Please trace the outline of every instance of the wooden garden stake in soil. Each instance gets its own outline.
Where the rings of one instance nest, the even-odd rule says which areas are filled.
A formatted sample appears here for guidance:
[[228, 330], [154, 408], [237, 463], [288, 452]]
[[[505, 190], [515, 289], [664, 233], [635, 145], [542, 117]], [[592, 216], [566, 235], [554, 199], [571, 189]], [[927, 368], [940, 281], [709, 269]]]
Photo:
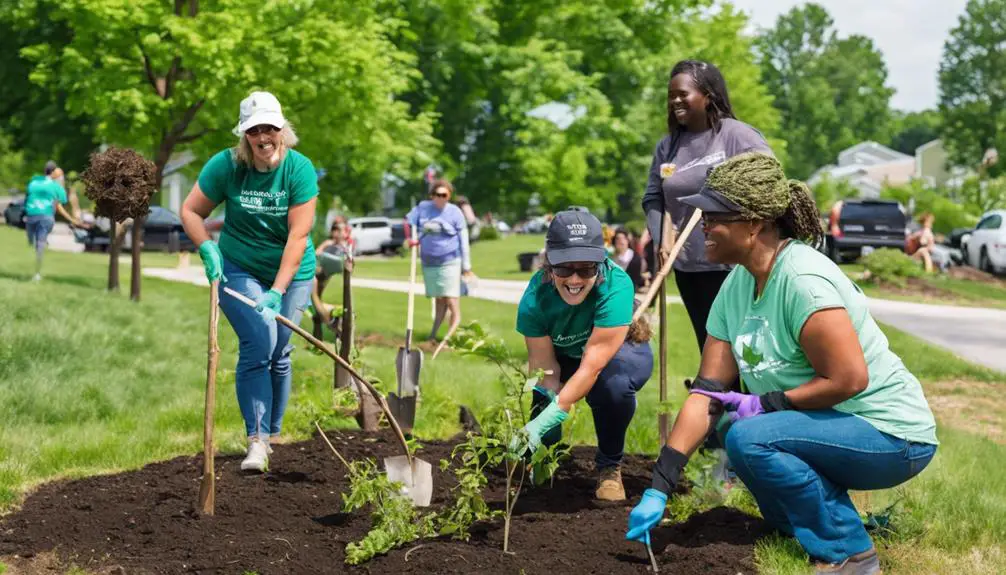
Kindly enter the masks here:
[[218, 333], [218, 323], [219, 315], [218, 298], [219, 280], [214, 280], [210, 287], [210, 307], [209, 314], [208, 347], [207, 378], [204, 417], [204, 458], [203, 475], [199, 497], [199, 506], [204, 514], [213, 515], [215, 503], [215, 471], [214, 454], [215, 450], [213, 436], [214, 424], [216, 374], [219, 356]]

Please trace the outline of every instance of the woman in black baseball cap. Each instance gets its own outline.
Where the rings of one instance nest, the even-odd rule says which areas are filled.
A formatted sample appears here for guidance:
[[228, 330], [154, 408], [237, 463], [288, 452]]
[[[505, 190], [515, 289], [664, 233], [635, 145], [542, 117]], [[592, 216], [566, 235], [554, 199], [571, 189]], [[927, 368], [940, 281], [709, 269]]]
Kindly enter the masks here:
[[600, 500], [625, 500], [619, 468], [627, 429], [637, 407], [635, 394], [649, 378], [654, 365], [646, 329], [629, 331], [633, 316], [634, 287], [628, 274], [608, 259], [599, 220], [583, 208], [571, 208], [557, 214], [547, 230], [544, 267], [532, 277], [519, 305], [516, 330], [525, 336], [530, 370], [544, 369], [547, 375], [533, 390], [532, 411], [533, 420], [527, 425], [528, 445], [519, 447], [523, 451], [557, 443], [561, 436], [561, 426], [573, 404], [585, 397], [592, 410], [598, 444], [596, 459], [599, 476], [596, 495]]

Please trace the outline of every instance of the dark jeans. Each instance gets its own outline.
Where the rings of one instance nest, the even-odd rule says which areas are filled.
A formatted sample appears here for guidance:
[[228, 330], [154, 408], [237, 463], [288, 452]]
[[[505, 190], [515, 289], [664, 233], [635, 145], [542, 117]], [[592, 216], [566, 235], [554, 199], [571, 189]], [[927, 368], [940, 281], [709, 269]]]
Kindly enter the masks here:
[[700, 353], [704, 345], [707, 336], [706, 325], [710, 310], [721, 286], [729, 273], [728, 271], [688, 272], [674, 270], [674, 278], [684, 305], [691, 321]]
[[[598, 446], [595, 461], [598, 469], [619, 465], [622, 458], [626, 432], [636, 409], [636, 392], [643, 387], [652, 374], [654, 359], [649, 343], [636, 344], [627, 341], [623, 343], [613, 358], [602, 371], [585, 399], [592, 411]], [[580, 358], [557, 356], [560, 367], [560, 382], [564, 384], [579, 368]], [[548, 403], [548, 398], [540, 393], [533, 392], [531, 416], [536, 416]], [[544, 435], [542, 440], [544, 445], [555, 445], [561, 438], [561, 426], [557, 426]]]

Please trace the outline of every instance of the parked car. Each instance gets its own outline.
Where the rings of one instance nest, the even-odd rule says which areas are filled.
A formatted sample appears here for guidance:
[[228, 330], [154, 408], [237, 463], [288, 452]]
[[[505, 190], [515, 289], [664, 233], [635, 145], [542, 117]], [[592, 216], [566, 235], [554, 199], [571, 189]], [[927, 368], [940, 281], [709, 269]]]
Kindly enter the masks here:
[[361, 217], [349, 219], [348, 222], [352, 229], [352, 234], [356, 247], [356, 254], [380, 253], [392, 239], [392, 219], [385, 217], [378, 217]]
[[899, 202], [890, 200], [845, 200], [837, 204], [830, 213], [824, 248], [828, 256], [837, 263], [841, 263], [846, 259], [854, 259], [877, 248], [892, 248], [904, 251], [907, 229], [907, 218], [904, 208]]
[[[142, 244], [142, 249], [146, 251], [165, 251], [172, 252], [181, 251], [196, 252], [196, 246], [184, 231], [180, 218], [173, 212], [168, 209], [158, 206], [152, 206], [144, 224]], [[110, 226], [107, 218], [98, 218], [94, 225], [86, 230], [75, 229], [74, 234], [77, 241], [84, 244], [86, 251], [107, 251], [110, 244], [109, 230]], [[126, 230], [122, 250], [130, 250], [132, 245], [131, 224]]]
[[406, 240], [405, 227], [404, 221], [405, 220], [391, 223], [391, 238], [380, 245], [382, 254], [390, 255], [398, 253], [403, 247]]
[[23, 228], [25, 227], [24, 218], [24, 197], [12, 198], [4, 210], [4, 218], [7, 225]]
[[984, 214], [972, 232], [964, 245], [965, 260], [968, 264], [986, 272], [993, 273], [1006, 269], [1006, 210], [993, 210]]

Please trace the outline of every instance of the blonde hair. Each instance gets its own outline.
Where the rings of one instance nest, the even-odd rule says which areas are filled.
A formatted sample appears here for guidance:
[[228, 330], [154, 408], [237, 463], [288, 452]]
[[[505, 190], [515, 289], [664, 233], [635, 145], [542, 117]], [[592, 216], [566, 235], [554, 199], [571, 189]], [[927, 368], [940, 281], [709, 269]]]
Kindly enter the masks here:
[[[254, 158], [250, 143], [243, 132], [239, 137], [239, 141], [237, 145], [233, 150], [232, 154], [235, 161], [249, 167], [254, 167]], [[280, 163], [285, 157], [287, 150], [294, 147], [298, 144], [299, 140], [291, 123], [288, 120], [285, 125], [279, 132], [279, 149]]]

